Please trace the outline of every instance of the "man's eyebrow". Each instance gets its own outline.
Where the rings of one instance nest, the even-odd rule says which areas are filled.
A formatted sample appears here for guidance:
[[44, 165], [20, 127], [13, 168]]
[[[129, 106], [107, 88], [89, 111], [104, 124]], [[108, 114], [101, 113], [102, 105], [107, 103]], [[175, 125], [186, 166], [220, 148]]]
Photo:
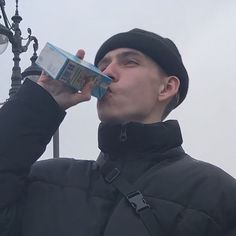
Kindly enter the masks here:
[[116, 56], [119, 58], [131, 56], [135, 56], [142, 57], [142, 53], [141, 53], [137, 51], [131, 51], [133, 50], [129, 51], [126, 51], [122, 52]]

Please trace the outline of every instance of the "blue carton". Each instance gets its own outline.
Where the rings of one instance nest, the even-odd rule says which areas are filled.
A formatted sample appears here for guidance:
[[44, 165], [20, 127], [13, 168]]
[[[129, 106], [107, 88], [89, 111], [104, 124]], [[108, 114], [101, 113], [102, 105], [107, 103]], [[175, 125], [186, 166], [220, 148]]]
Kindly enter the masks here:
[[63, 81], [69, 86], [77, 90], [77, 91], [81, 91], [86, 83], [93, 80], [94, 86], [91, 94], [95, 97], [99, 99], [103, 97], [106, 92], [108, 87], [112, 81], [112, 79], [102, 73], [98, 68], [91, 64], [53, 45], [47, 42], [45, 46], [42, 50], [37, 60], [36, 59], [36, 64], [42, 68], [48, 75], [54, 79]]

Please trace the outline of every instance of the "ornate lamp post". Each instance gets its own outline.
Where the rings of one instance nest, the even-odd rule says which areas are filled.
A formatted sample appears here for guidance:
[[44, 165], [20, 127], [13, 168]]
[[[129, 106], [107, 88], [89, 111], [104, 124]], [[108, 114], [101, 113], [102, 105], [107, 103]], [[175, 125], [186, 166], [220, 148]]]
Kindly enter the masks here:
[[[11, 83], [11, 87], [9, 91], [9, 100], [15, 94], [20, 87], [22, 83], [23, 76], [39, 75], [40, 70], [38, 67], [36, 74], [35, 73], [36, 70], [29, 71], [29, 67], [26, 74], [21, 74], [20, 60], [20, 54], [27, 51], [29, 46], [32, 41], [34, 42], [34, 55], [32, 58], [32, 65], [35, 69], [36, 64], [34, 63], [37, 57], [36, 52], [38, 48], [38, 41], [35, 37], [31, 35], [31, 30], [32, 29], [28, 28], [28, 37], [25, 39], [21, 36], [20, 23], [22, 21], [22, 17], [19, 15], [18, 8], [18, 0], [16, 0], [16, 7], [15, 14], [12, 18], [12, 24], [10, 24], [5, 11], [5, 0], [0, 0], [0, 6], [3, 20], [5, 25], [0, 24], [0, 54], [4, 52], [7, 47], [9, 41], [11, 43], [12, 47], [14, 65], [12, 70]], [[25, 45], [23, 45], [23, 41], [26, 41]]]
[[[0, 18], [3, 18], [4, 25], [0, 23], [0, 55], [5, 51], [7, 47], [9, 42], [11, 43], [12, 47], [14, 65], [12, 70], [11, 83], [11, 87], [9, 91], [9, 99], [11, 99], [20, 87], [23, 79], [28, 78], [36, 82], [41, 73], [41, 69], [37, 66], [35, 62], [37, 58], [38, 42], [37, 38], [31, 35], [31, 30], [29, 27], [27, 31], [28, 35], [26, 39], [21, 36], [20, 23], [22, 21], [22, 17], [19, 15], [18, 6], [18, 0], [16, 0], [16, 7], [15, 14], [12, 18], [12, 25], [9, 21], [5, 11], [5, 0], [0, 0], [0, 5], [1, 13]], [[32, 41], [33, 45], [34, 52], [31, 58], [31, 65], [21, 74], [20, 59], [20, 54], [26, 52]], [[57, 131], [53, 138], [53, 157], [55, 158], [59, 157], [59, 131]], [[23, 45], [23, 41], [26, 41], [25, 45]], [[5, 103], [0, 103], [1, 106]]]

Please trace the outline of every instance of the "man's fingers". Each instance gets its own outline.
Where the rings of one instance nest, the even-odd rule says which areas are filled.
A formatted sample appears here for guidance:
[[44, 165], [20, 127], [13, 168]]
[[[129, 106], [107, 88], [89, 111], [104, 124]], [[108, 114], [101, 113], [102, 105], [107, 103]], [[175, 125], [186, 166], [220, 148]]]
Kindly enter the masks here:
[[84, 87], [82, 91], [78, 93], [74, 93], [73, 95], [74, 105], [75, 105], [81, 102], [88, 101], [91, 99], [91, 92], [93, 88], [94, 84], [93, 82], [88, 82]]
[[94, 81], [91, 81], [87, 82], [81, 92], [83, 94], [91, 93], [92, 90], [95, 82]]
[[42, 72], [38, 80], [38, 81], [42, 82], [46, 82], [46, 81], [50, 80], [49, 76], [43, 71]]
[[83, 101], [87, 101], [91, 99], [91, 94], [94, 84], [94, 83], [95, 82], [91, 81], [87, 83], [86, 83], [84, 87], [80, 93], [81, 97], [85, 100]]
[[76, 56], [80, 58], [80, 59], [84, 59], [85, 53], [86, 52], [82, 49], [79, 49], [76, 54]]

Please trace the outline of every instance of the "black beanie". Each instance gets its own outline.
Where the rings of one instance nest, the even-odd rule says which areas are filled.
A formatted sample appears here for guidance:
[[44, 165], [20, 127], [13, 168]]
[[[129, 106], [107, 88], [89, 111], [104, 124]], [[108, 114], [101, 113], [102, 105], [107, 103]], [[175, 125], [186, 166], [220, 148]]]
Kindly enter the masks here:
[[129, 31], [117, 34], [111, 37], [102, 44], [98, 51], [96, 55], [94, 64], [97, 66], [100, 60], [110, 51], [119, 48], [130, 48], [135, 49], [143, 53], [151, 58], [170, 76], [172, 75], [178, 77], [180, 81], [179, 97], [179, 101], [177, 106], [184, 100], [187, 94], [189, 81], [188, 74], [182, 61], [181, 56], [175, 44], [168, 38], [164, 38], [154, 33], [147, 31], [139, 29], [133, 29]]

